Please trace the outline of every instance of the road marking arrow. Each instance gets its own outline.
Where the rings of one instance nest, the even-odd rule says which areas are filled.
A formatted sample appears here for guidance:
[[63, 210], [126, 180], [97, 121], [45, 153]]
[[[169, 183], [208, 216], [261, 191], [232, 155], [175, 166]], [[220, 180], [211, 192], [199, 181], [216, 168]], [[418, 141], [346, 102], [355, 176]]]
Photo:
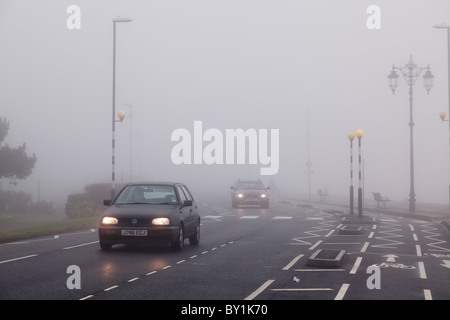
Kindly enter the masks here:
[[395, 258], [397, 258], [399, 257], [393, 254], [388, 254], [390, 255], [385, 255], [382, 257], [387, 257], [386, 263], [387, 262], [396, 262]]
[[450, 268], [450, 260], [441, 260], [445, 263], [443, 264], [440, 265], [448, 268]]

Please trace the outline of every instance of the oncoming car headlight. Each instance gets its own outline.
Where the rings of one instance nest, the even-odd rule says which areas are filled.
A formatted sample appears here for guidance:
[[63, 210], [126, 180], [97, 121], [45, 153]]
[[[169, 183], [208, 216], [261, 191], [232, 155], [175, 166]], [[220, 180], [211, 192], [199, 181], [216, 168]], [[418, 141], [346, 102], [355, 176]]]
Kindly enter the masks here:
[[167, 218], [156, 218], [152, 220], [152, 224], [155, 225], [169, 225], [169, 219]]
[[105, 216], [107, 217], [103, 217], [101, 223], [105, 225], [109, 225], [116, 224], [118, 223], [118, 219], [113, 217], [111, 217]]
[[239, 193], [241, 194], [237, 194], [237, 197], [242, 198], [243, 198], [243, 194]]
[[266, 194], [261, 194], [260, 196], [261, 198], [265, 198], [266, 196]]

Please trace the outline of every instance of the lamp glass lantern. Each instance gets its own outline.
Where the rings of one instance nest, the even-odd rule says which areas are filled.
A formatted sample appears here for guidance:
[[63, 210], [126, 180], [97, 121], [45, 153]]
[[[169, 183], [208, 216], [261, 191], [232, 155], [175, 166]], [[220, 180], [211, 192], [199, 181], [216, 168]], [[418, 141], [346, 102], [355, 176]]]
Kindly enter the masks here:
[[348, 135], [348, 139], [351, 141], [353, 141], [355, 137], [355, 134], [352, 132], [351, 131]]
[[428, 94], [431, 89], [433, 85], [434, 76], [429, 69], [428, 69], [424, 75], [423, 76], [423, 83], [426, 90]]
[[388, 76], [388, 83], [394, 95], [394, 93], [399, 84], [399, 76], [394, 69], [393, 69], [389, 75]]
[[364, 134], [363, 130], [359, 129], [356, 131], [356, 136], [360, 139], [362, 138]]

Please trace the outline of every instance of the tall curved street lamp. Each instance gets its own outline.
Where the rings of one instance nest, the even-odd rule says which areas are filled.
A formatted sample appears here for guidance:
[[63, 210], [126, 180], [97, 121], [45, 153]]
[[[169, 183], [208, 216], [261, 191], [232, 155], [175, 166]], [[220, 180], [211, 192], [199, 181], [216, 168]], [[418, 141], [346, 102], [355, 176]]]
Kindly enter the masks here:
[[[448, 109], [450, 114], [450, 26], [447, 24], [437, 24], [439, 25], [434, 25], [433, 28], [438, 29], [446, 29], [447, 31], [447, 44], [448, 64]], [[449, 120], [445, 120], [446, 115], [446, 111], [440, 111], [439, 115], [443, 121], [447, 121]], [[449, 122], [449, 153], [450, 151], [450, 120]], [[450, 211], [450, 182], [449, 184], [449, 213]], [[450, 159], [450, 154], [449, 156], [449, 161]], [[450, 175], [450, 170], [449, 173]]]
[[358, 158], [359, 166], [359, 178], [358, 197], [358, 217], [362, 218], [362, 195], [361, 176], [362, 178], [361, 171], [361, 140], [364, 134], [363, 130], [359, 129], [355, 132], [357, 139], [358, 137], [358, 146], [359, 154]]
[[[116, 76], [116, 23], [122, 23], [131, 22], [133, 19], [122, 17], [118, 17], [113, 19], [112, 18], [113, 26], [113, 72], [112, 105], [112, 181], [111, 200], [114, 200], [115, 196], [115, 125], [116, 121], [115, 108], [115, 98]], [[118, 113], [119, 121], [122, 121], [125, 116], [125, 112], [121, 111]]]
[[389, 85], [394, 95], [394, 93], [399, 84], [399, 76], [396, 71], [399, 71], [405, 80], [409, 87], [410, 116], [410, 120], [409, 124], [410, 128], [410, 182], [409, 205], [409, 212], [415, 212], [415, 205], [414, 174], [414, 164], [413, 141], [413, 128], [414, 124], [413, 119], [413, 86], [420, 75], [424, 72], [423, 79], [423, 83], [428, 95], [433, 85], [433, 79], [434, 77], [431, 72], [429, 65], [426, 67], [418, 67], [414, 62], [411, 55], [409, 62], [405, 66], [397, 68], [394, 64], [391, 72], [388, 76]]

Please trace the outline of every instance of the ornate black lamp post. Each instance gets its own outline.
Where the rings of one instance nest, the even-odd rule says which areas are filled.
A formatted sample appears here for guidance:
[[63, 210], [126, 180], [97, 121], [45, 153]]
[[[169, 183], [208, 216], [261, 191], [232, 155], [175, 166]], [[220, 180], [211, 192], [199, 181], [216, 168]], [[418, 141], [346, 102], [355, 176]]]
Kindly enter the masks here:
[[415, 205], [414, 174], [413, 138], [413, 128], [414, 124], [413, 119], [413, 86], [420, 75], [425, 71], [423, 78], [423, 84], [428, 94], [433, 85], [433, 79], [434, 77], [431, 73], [429, 65], [426, 67], [418, 67], [414, 62], [411, 55], [410, 60], [405, 66], [398, 68], [393, 65], [391, 73], [388, 75], [389, 85], [394, 95], [396, 89], [399, 84], [399, 76], [396, 71], [399, 71], [407, 83], [409, 87], [410, 116], [409, 127], [410, 125], [410, 177], [409, 210], [411, 212], [415, 212]]

